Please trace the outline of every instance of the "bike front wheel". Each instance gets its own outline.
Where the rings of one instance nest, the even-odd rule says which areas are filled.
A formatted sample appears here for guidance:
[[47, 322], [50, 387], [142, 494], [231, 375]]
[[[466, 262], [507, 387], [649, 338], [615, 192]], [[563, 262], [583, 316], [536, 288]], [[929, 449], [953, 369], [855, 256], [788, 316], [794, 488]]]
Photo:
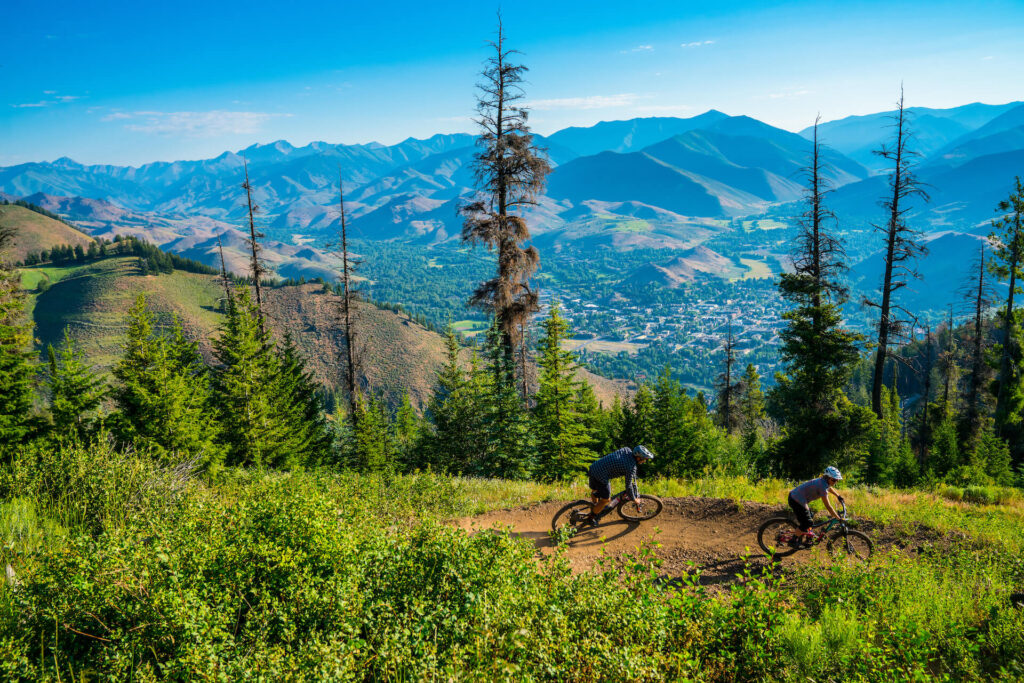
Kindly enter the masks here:
[[793, 544], [799, 529], [788, 517], [776, 517], [768, 520], [758, 529], [757, 536], [759, 545], [766, 554], [778, 557], [785, 557], [791, 555], [797, 551], [798, 547]]
[[647, 495], [640, 495], [637, 500], [632, 500], [622, 504], [617, 507], [617, 511], [620, 517], [629, 522], [638, 522], [650, 520], [660, 514], [663, 508], [663, 504], [661, 500], [653, 496]]
[[590, 501], [584, 500], [578, 500], [565, 505], [556, 513], [552, 519], [552, 531], [558, 533], [561, 528], [566, 527], [577, 527], [584, 517], [590, 514], [592, 507]]
[[848, 530], [844, 533], [840, 531], [831, 536], [827, 544], [827, 550], [834, 560], [844, 561], [852, 564], [868, 561], [873, 552], [873, 543], [867, 535], [857, 530]]

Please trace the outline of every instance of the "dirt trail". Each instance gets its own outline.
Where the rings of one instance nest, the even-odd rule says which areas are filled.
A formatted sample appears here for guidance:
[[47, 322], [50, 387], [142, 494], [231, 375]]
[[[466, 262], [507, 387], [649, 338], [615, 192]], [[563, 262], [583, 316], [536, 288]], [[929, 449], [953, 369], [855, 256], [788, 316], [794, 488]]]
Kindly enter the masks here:
[[[654, 519], [640, 524], [628, 523], [613, 512], [596, 528], [582, 531], [568, 543], [567, 555], [575, 571], [589, 571], [601, 557], [617, 559], [627, 553], [634, 553], [645, 541], [654, 540], [661, 544], [656, 553], [663, 563], [661, 569], [666, 579], [675, 579], [693, 572], [692, 562], [702, 570], [700, 582], [705, 585], [721, 585], [733, 581], [744, 566], [743, 556], [748, 554], [750, 565], [756, 568], [768, 563], [758, 545], [756, 534], [758, 527], [771, 516], [785, 512], [785, 507], [710, 498], [663, 498], [664, 510]], [[554, 545], [548, 535], [552, 517], [567, 501], [558, 501], [490, 512], [460, 520], [457, 525], [467, 530], [509, 529], [513, 534], [533, 542], [542, 555], [554, 553]], [[778, 561], [781, 568], [827, 556], [824, 547], [801, 552]], [[876, 549], [892, 545], [892, 539], [881, 537], [872, 530], [873, 525], [866, 521], [857, 527], [868, 532], [876, 542]]]

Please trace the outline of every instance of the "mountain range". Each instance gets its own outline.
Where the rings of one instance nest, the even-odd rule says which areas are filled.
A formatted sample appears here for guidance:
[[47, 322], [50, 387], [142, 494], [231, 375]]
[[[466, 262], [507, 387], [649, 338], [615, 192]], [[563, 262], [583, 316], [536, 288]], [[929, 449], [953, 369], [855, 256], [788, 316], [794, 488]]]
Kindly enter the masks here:
[[[346, 206], [354, 237], [429, 245], [455, 240], [462, 226], [456, 208], [473, 193], [474, 136], [454, 133], [390, 145], [313, 143], [298, 148], [282, 140], [196, 161], [157, 162], [137, 167], [80, 164], [68, 158], [0, 168], [0, 193], [25, 198], [69, 218], [96, 235], [130, 231], [180, 253], [209, 262], [216, 260], [216, 235], [224, 235], [226, 254], [237, 269], [244, 266], [238, 246], [246, 201], [239, 185], [247, 162], [273, 264], [281, 275], [326, 275], [334, 265], [322, 248], [337, 224], [338, 182], [344, 183]], [[544, 249], [691, 249], [732, 229], [744, 216], [787, 220], [798, 213], [811, 130], [792, 133], [750, 118], [712, 110], [690, 118], [641, 118], [562, 130], [536, 140], [546, 150], [553, 167], [546, 190], [528, 216], [535, 241]], [[932, 200], [916, 204], [908, 217], [926, 232], [986, 233], [997, 202], [1008, 194], [1014, 175], [1024, 173], [1024, 102], [997, 105], [971, 104], [949, 109], [909, 108], [920, 176]], [[862, 229], [881, 219], [877, 203], [888, 185], [884, 166], [874, 153], [891, 136], [889, 111], [819, 124], [819, 136], [825, 145], [826, 179], [835, 190], [829, 200], [843, 230]], [[718, 238], [714, 250], [735, 263]]]

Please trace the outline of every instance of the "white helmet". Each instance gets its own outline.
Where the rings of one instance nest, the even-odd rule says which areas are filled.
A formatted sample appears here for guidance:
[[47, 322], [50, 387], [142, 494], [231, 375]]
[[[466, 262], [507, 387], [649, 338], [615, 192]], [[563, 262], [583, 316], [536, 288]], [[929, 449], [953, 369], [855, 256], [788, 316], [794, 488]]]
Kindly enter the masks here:
[[837, 468], [833, 466], [827, 466], [824, 471], [824, 475], [837, 481], [843, 480], [843, 476]]

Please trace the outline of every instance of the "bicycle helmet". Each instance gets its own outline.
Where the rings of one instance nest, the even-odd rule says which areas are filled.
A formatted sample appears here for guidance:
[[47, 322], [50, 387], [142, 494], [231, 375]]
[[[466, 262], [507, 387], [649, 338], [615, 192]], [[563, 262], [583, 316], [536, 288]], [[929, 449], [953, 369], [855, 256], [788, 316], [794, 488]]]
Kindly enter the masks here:
[[827, 466], [824, 471], [824, 475], [837, 481], [843, 480], [843, 476], [837, 468], [833, 466]]
[[654, 454], [648, 449], [642, 445], [638, 445], [632, 448], [632, 452], [633, 456], [641, 458], [649, 461], [654, 459]]

